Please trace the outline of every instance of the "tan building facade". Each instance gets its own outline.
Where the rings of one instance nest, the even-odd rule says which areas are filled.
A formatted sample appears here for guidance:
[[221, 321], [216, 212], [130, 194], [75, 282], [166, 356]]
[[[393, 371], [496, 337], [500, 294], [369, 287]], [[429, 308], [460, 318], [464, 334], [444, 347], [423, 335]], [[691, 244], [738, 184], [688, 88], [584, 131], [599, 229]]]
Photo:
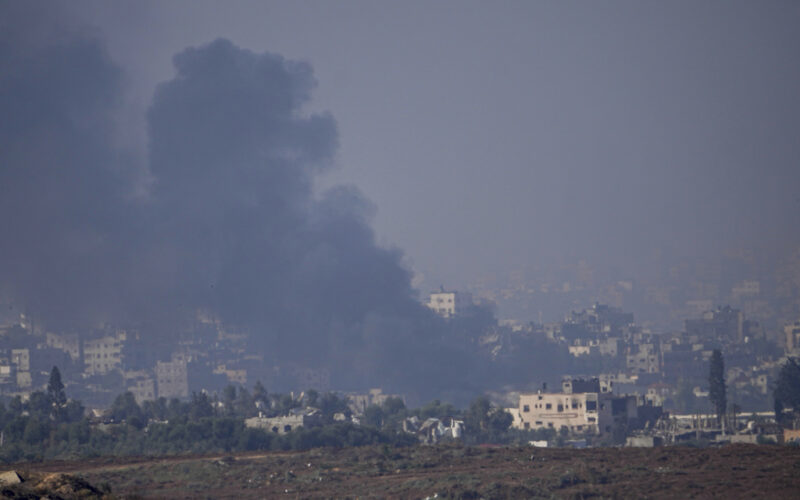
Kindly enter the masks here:
[[609, 393], [544, 393], [520, 394], [519, 400], [518, 419], [515, 423], [520, 429], [531, 430], [550, 428], [558, 431], [565, 427], [572, 432], [584, 432], [596, 434], [604, 434], [612, 432], [613, 423], [612, 406], [611, 401], [613, 396]]

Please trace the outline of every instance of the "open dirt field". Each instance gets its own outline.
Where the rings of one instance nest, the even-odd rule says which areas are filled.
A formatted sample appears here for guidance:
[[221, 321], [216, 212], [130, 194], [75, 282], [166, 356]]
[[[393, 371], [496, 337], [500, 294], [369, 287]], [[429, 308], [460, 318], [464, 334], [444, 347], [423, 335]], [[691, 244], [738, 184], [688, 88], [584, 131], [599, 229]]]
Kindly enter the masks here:
[[342, 449], [319, 449], [303, 452], [264, 452], [225, 456], [119, 459], [100, 459], [78, 462], [54, 462], [16, 468], [42, 472], [63, 472], [77, 475], [98, 486], [109, 486], [116, 498], [434, 498], [647, 498], [800, 498], [800, 449], [775, 446], [733, 445], [720, 448], [696, 449], [679, 447], [644, 449], [587, 449], [477, 448], [457, 446], [398, 448], [374, 447]]

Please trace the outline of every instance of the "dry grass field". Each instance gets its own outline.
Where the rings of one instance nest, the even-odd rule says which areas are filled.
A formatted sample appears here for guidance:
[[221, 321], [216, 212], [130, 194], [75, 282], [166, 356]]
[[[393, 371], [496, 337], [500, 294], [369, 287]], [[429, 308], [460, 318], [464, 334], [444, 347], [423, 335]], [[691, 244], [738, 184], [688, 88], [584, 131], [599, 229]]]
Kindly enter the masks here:
[[375, 447], [336, 449], [318, 449], [302, 452], [272, 452], [239, 454], [227, 456], [194, 456], [163, 458], [110, 459], [32, 464], [16, 468], [35, 473], [68, 473], [83, 479], [118, 498], [487, 498], [800, 498], [800, 449], [776, 446], [733, 445], [719, 448], [700, 449], [680, 447], [646, 449], [602, 448], [585, 450], [448, 446], [403, 448]]

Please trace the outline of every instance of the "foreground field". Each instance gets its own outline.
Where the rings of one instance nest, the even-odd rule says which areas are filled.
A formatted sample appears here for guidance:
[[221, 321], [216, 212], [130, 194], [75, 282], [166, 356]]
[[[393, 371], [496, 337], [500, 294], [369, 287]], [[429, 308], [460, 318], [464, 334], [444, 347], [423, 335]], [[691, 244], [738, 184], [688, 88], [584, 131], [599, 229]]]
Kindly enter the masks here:
[[400, 448], [376, 447], [240, 454], [233, 456], [178, 457], [163, 459], [99, 460], [37, 464], [22, 468], [40, 472], [64, 472], [81, 477], [93, 484], [111, 488], [116, 498], [364, 498], [376, 497], [399, 498], [484, 498], [585, 498], [592, 497], [615, 498], [796, 498], [800, 493], [800, 449], [772, 446], [735, 445], [720, 448], [590, 449], [476, 448], [456, 446]]

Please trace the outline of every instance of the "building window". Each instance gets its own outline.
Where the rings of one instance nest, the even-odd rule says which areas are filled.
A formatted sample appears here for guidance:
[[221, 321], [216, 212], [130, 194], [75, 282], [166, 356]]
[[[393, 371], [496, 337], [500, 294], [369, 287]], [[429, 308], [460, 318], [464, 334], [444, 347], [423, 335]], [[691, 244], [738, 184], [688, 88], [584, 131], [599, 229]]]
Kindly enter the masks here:
[[558, 412], [563, 412], [563, 406], [562, 404], [558, 404], [557, 409]]
[[542, 421], [537, 421], [536, 420], [535, 425], [540, 426], [542, 425]]
[[526, 422], [524, 423], [524, 427], [526, 430], [530, 429], [530, 423]]
[[588, 419], [587, 420], [592, 423], [596, 422], [596, 418], [594, 417], [588, 417]]
[[524, 405], [523, 408], [523, 412], [529, 412], [530, 410], [529, 405]]
[[546, 409], [552, 409], [552, 404], [550, 403], [546, 403]]

